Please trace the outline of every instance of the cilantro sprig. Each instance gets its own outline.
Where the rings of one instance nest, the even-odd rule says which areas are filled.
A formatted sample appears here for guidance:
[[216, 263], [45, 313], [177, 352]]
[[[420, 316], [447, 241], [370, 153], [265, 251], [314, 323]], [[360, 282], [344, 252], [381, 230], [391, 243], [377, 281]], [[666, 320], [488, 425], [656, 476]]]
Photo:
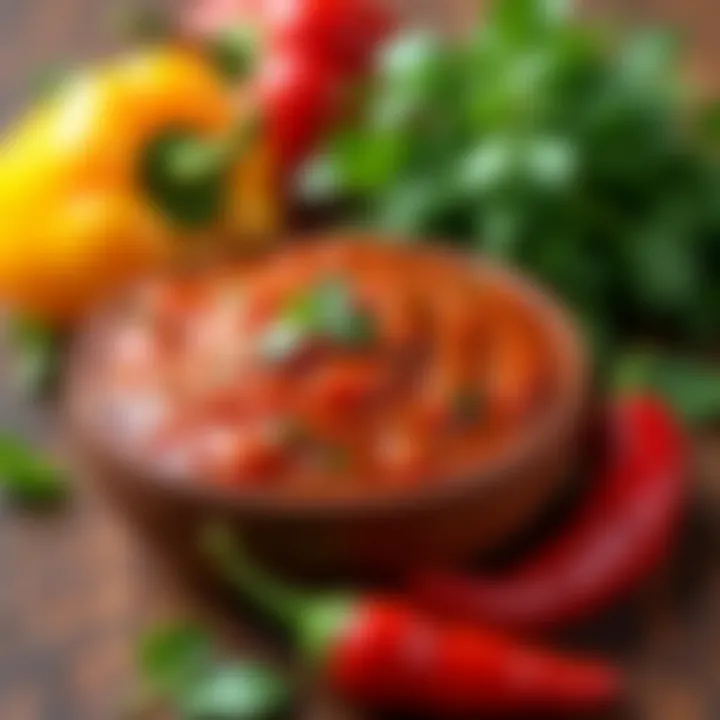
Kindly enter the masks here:
[[333, 276], [324, 278], [289, 299], [261, 338], [260, 347], [261, 357], [270, 362], [282, 362], [294, 356], [310, 344], [317, 341], [350, 350], [364, 349], [374, 342], [377, 330], [374, 317], [358, 303], [352, 288], [344, 278]]
[[336, 132], [302, 175], [302, 195], [325, 202], [342, 198], [355, 211], [358, 223], [416, 238], [445, 238], [448, 242], [489, 253], [527, 269], [557, 291], [582, 316], [592, 335], [607, 348], [641, 333], [700, 346], [715, 343], [720, 320], [720, 165], [717, 154], [717, 107], [687, 102], [688, 91], [679, 78], [678, 45], [671, 33], [655, 29], [627, 32], [581, 22], [564, 0], [495, 0], [466, 42], [441, 37], [431, 31], [407, 31], [389, 45], [362, 112], [354, 122]]

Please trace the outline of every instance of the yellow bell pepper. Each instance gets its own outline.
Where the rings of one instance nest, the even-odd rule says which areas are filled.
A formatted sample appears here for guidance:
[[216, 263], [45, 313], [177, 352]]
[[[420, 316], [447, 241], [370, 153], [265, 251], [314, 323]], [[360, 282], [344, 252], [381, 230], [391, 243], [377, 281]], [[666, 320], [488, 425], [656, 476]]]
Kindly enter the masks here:
[[[191, 226], [176, 216], [150, 190], [144, 176], [149, 149], [167, 133], [180, 132], [219, 147], [234, 134], [243, 115], [249, 116], [205, 60], [188, 50], [170, 47], [145, 49], [78, 77], [55, 97], [32, 112], [0, 145], [0, 301], [22, 312], [56, 324], [70, 322], [115, 287], [173, 257], [198, 240], [217, 239], [223, 241], [271, 236], [279, 224], [279, 193], [269, 149], [259, 133], [235, 156], [219, 157], [217, 180], [219, 193], [217, 210]], [[194, 198], [194, 185], [188, 185], [180, 199]]]

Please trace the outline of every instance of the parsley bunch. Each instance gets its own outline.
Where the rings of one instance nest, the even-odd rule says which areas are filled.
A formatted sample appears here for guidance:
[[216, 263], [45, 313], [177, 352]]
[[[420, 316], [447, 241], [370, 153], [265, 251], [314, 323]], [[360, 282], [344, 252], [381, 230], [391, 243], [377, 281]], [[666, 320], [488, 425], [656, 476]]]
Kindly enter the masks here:
[[440, 238], [462, 247], [479, 249], [523, 267], [550, 286], [581, 315], [601, 349], [639, 334], [700, 345], [710, 344], [720, 325], [720, 170], [713, 149], [716, 113], [691, 101], [677, 74], [677, 46], [668, 34], [656, 31], [620, 35], [579, 23], [563, 0], [496, 0], [472, 36], [459, 42], [416, 30], [396, 39], [388, 49], [360, 116], [333, 136], [301, 177], [301, 191], [307, 200], [348, 200], [358, 223], [416, 238]]

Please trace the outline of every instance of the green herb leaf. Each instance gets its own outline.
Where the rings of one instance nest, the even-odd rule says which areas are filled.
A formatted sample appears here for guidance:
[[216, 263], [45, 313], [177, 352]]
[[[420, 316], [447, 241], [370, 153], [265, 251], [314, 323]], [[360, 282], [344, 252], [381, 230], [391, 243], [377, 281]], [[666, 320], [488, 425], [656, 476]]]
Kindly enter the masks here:
[[139, 711], [160, 704], [179, 711], [185, 720], [268, 720], [277, 716], [278, 712], [286, 707], [290, 699], [289, 687], [284, 679], [271, 669], [256, 663], [217, 663], [211, 638], [201, 629], [183, 621], [155, 628], [141, 640], [138, 662], [143, 683]]
[[655, 31], [647, 30], [638, 33], [627, 41], [619, 56], [618, 60], [623, 81], [640, 91], [657, 91], [670, 86], [678, 54], [678, 45], [677, 38], [671, 33], [665, 30], [660, 29]]
[[577, 178], [577, 153], [573, 145], [567, 138], [555, 137], [537, 137], [525, 147], [524, 162], [528, 178], [532, 181], [539, 190], [547, 189], [553, 191], [566, 189]]
[[493, 29], [500, 29], [503, 33], [512, 38], [524, 39], [529, 37], [534, 38], [550, 29], [561, 26], [568, 20], [572, 6], [571, 0], [494, 0], [490, 9], [490, 22]]
[[213, 36], [208, 43], [208, 51], [215, 66], [224, 78], [230, 81], [236, 81], [247, 77], [251, 72], [257, 58], [258, 44], [256, 31], [251, 26], [239, 24], [224, 27]]
[[547, 281], [581, 316], [582, 322], [621, 342], [658, 331], [690, 345], [706, 342], [718, 325], [717, 292], [720, 283], [720, 159], [707, 149], [713, 135], [720, 138], [717, 108], [696, 112], [675, 80], [678, 68], [673, 37], [658, 31], [609, 35], [598, 25], [580, 25], [564, 0], [495, 0], [477, 31], [464, 42], [450, 43], [435, 34], [409, 32], [391, 44], [362, 111], [320, 149], [324, 164], [314, 179], [314, 190], [340, 196], [360, 224], [406, 236], [447, 238], [447, 242], [496, 254]]
[[620, 390], [648, 390], [661, 394], [690, 424], [700, 424], [720, 419], [720, 370], [710, 364], [660, 353], [647, 351], [629, 353], [619, 359], [615, 371], [615, 386]]
[[0, 490], [4, 491], [12, 500], [33, 509], [54, 506], [66, 499], [69, 487], [62, 473], [53, 465], [39, 456], [38, 452], [28, 446], [17, 438], [7, 435], [0, 435]]
[[260, 357], [272, 364], [282, 363], [298, 355], [309, 341], [311, 336], [305, 328], [302, 323], [292, 320], [280, 319], [271, 325], [263, 334], [260, 340], [258, 349]]
[[714, 152], [720, 147], [720, 99], [714, 99], [705, 107], [700, 109], [697, 120], [697, 127], [698, 133], [702, 142], [707, 144]]
[[497, 191], [508, 185], [516, 174], [518, 162], [518, 154], [516, 146], [511, 139], [503, 135], [499, 135], [487, 138], [464, 159], [463, 157], [460, 172], [460, 183], [469, 192], [484, 194]]
[[319, 334], [330, 339], [343, 347], [354, 348], [363, 348], [373, 341], [375, 328], [372, 319], [368, 313], [359, 308], [348, 284], [341, 278], [331, 278], [319, 284], [315, 290], [312, 302], [313, 306], [313, 316], [311, 320]]
[[347, 282], [341, 278], [327, 278], [292, 298], [261, 338], [259, 351], [261, 356], [270, 362], [282, 362], [294, 356], [310, 343], [316, 341], [327, 342], [346, 349], [362, 349], [374, 341], [376, 333], [375, 322], [371, 315], [359, 306]]
[[277, 717], [289, 704], [291, 696], [287, 683], [280, 675], [267, 667], [255, 664], [233, 663], [218, 668], [196, 683], [184, 693], [180, 705], [183, 717], [189, 720], [267, 720]]
[[212, 644], [208, 635], [196, 626], [181, 622], [155, 628], [141, 639], [138, 661], [139, 669], [146, 685], [156, 694], [176, 693], [185, 689], [187, 683], [195, 680], [206, 673], [213, 657]]

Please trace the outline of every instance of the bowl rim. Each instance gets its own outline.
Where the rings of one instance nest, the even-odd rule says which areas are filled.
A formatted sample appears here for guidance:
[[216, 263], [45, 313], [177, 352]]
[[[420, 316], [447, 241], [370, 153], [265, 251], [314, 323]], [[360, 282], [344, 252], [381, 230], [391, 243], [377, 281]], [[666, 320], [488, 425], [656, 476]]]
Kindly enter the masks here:
[[[590, 390], [591, 367], [587, 345], [579, 325], [555, 294], [522, 272], [483, 254], [471, 254], [431, 241], [411, 244], [400, 235], [335, 231], [287, 236], [291, 246], [313, 243], [349, 244], [374, 242], [410, 245], [410, 250], [436, 256], [439, 261], [477, 267], [485, 277], [500, 285], [533, 314], [552, 351], [558, 382], [556, 391], [533, 422], [521, 428], [516, 438], [484, 460], [478, 470], [451, 474], [442, 480], [410, 489], [400, 488], [382, 494], [321, 500], [305, 499], [260, 490], [256, 492], [204, 482], [193, 476], [181, 476], [141, 462], [118, 449], [105, 434], [97, 432], [82, 403], [83, 378], [92, 371], [86, 368], [88, 351], [101, 337], [113, 315], [116, 302], [127, 294], [127, 288], [90, 316], [74, 340], [68, 358], [64, 387], [64, 411], [68, 418], [71, 436], [75, 439], [80, 453], [88, 452], [99, 461], [108, 480], [142, 488], [148, 485], [158, 491], [173, 494], [200, 507], [215, 509], [219, 515], [238, 514], [268, 518], [313, 520], [387, 516], [407, 512], [425, 512], [492, 488], [510, 478], [524, 475], [519, 469], [530, 468], [547, 447], [556, 448], [574, 422], [579, 424]], [[201, 273], [224, 265], [241, 264], [242, 259], [235, 258], [228, 263], [223, 260], [204, 263], [192, 271]], [[168, 268], [160, 277], [173, 276], [173, 268]], [[283, 251], [285, 241], [269, 256]]]

